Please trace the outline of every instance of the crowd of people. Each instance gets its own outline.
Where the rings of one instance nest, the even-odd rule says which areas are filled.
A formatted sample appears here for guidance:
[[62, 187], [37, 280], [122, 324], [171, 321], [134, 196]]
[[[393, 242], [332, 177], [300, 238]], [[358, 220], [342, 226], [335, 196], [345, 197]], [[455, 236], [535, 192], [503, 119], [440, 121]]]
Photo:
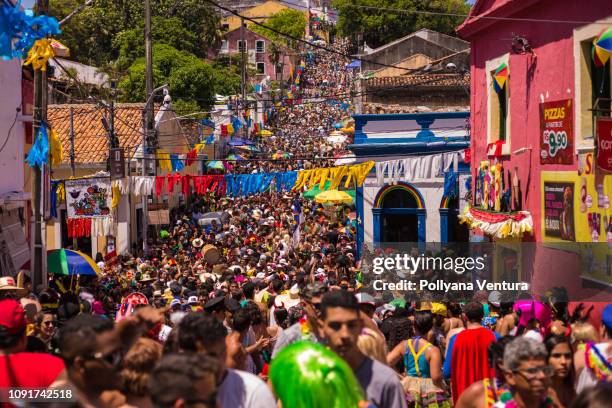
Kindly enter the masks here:
[[[108, 407], [294, 408], [515, 407], [525, 408], [556, 407], [595, 408], [609, 406], [612, 376], [612, 305], [607, 305], [596, 321], [580, 309], [571, 314], [560, 303], [552, 306], [533, 300], [502, 302], [497, 292], [449, 302], [426, 302], [396, 293], [375, 293], [364, 286], [364, 269], [355, 244], [358, 222], [350, 206], [326, 207], [293, 193], [270, 192], [240, 198], [201, 196], [171, 211], [171, 226], [158, 231], [145, 250], [138, 247], [111, 260], [96, 259], [102, 272], [99, 276], [51, 276], [47, 289], [32, 288], [26, 278], [22, 285], [9, 276], [0, 278], [0, 395], [10, 388], [43, 388], [62, 392], [43, 406]], [[337, 149], [321, 150], [326, 136], [346, 113], [341, 101], [330, 103], [285, 105], [278, 110], [272, 141], [259, 144], [265, 154], [280, 151], [312, 160], [288, 161], [294, 169], [317, 165], [339, 153]], [[345, 62], [320, 50], [307, 50], [302, 94], [322, 97], [321, 89], [347, 87], [352, 74], [342, 68]], [[290, 168], [260, 162], [249, 171], [284, 171]], [[23, 406], [19, 403], [2, 395], [1, 406]], [[349, 46], [345, 41], [334, 44], [341, 50]]]

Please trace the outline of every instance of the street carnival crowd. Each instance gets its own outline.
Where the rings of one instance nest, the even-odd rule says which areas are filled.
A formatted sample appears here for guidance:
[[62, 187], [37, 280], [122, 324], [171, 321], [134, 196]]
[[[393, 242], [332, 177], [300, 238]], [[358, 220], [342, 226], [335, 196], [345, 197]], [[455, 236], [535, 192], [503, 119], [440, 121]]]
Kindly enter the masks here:
[[[293, 192], [270, 192], [239, 198], [203, 196], [171, 212], [172, 225], [149, 242], [147, 253], [137, 247], [112, 262], [96, 259], [103, 272], [98, 276], [52, 278], [48, 288], [36, 292], [26, 278], [22, 287], [11, 277], [0, 277], [0, 391], [13, 387], [70, 391], [72, 402], [49, 401], [39, 406], [109, 407], [296, 408], [509, 407], [610, 407], [612, 390], [612, 305], [605, 306], [596, 320], [589, 306], [569, 307], [561, 301], [507, 300], [497, 292], [479, 293], [464, 301], [422, 301], [395, 293], [376, 293], [363, 284], [363, 266], [357, 256], [355, 240], [358, 224], [350, 206], [324, 207]], [[237, 162], [233, 172], [271, 172], [329, 165], [346, 147], [334, 148], [325, 139], [337, 122], [347, 116], [346, 100], [328, 99], [352, 87], [353, 72], [344, 68], [349, 60], [321, 50], [307, 49], [301, 89], [302, 103], [280, 106], [271, 122], [274, 136], [258, 144], [264, 155], [287, 152], [289, 160]], [[203, 215], [217, 211], [219, 218], [202, 224]], [[348, 51], [349, 42], [339, 41], [332, 45], [342, 52]]]

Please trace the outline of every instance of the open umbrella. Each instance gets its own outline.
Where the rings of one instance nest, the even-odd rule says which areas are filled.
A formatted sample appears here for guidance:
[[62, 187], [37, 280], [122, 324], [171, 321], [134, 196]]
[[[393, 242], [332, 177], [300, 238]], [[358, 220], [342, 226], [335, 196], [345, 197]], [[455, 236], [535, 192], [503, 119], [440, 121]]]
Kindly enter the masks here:
[[290, 157], [290, 154], [286, 152], [276, 152], [278, 153], [274, 153], [272, 156], [273, 159], [288, 158]]
[[63, 249], [49, 250], [47, 253], [47, 268], [49, 273], [61, 275], [91, 275], [95, 276], [101, 272], [96, 264], [91, 257], [81, 252], [62, 248]]
[[612, 54], [612, 28], [608, 28], [595, 38], [593, 42], [592, 55], [595, 65], [600, 67], [605, 65], [608, 60]]
[[251, 145], [243, 145], [241, 146], [236, 146], [236, 149], [239, 149], [253, 152], [257, 152], [261, 151], [256, 147]]
[[236, 154], [231, 154], [227, 156], [227, 160], [244, 160], [244, 157], [240, 155]]
[[315, 199], [316, 202], [322, 204], [349, 204], [353, 203], [354, 198], [346, 192], [337, 190], [329, 190], [321, 193], [316, 196]]
[[210, 169], [225, 170], [225, 168], [222, 162], [217, 160], [212, 160], [214, 161], [210, 161], [207, 163], [207, 167]]
[[262, 130], [258, 133], [262, 136], [272, 136], [273, 133], [270, 131], [265, 129], [263, 130]]

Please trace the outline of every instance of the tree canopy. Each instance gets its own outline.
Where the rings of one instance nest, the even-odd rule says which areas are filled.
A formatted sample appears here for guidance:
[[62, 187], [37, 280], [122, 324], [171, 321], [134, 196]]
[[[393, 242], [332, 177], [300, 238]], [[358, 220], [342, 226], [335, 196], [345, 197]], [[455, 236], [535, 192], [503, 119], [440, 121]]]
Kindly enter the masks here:
[[[203, 61], [209, 47], [219, 39], [217, 30], [219, 17], [208, 3], [197, 0], [151, 0], [153, 53], [153, 78], [155, 87], [168, 82], [175, 107], [204, 111], [212, 105], [215, 93], [229, 94], [238, 93], [240, 88], [240, 76], [235, 67], [230, 69], [214, 67]], [[82, 63], [99, 67], [119, 80], [120, 98], [127, 102], [145, 101], [144, 22], [144, 2], [131, 0], [95, 0], [93, 5], [84, 9], [62, 28], [61, 41], [70, 48], [72, 59]], [[81, 4], [82, 0], [50, 0], [50, 12], [60, 19]]]
[[[465, 14], [469, 12], [470, 6], [463, 0], [333, 0], [332, 4], [339, 14], [337, 27], [340, 35], [356, 39], [358, 34], [363, 34], [363, 40], [371, 47], [378, 47], [423, 28], [427, 28], [447, 34], [453, 34], [457, 26], [463, 21], [465, 17], [457, 17], [441, 15], [411, 13], [410, 11], [426, 11], [446, 13]], [[406, 12], [396, 12], [383, 9], [397, 9], [406, 10]], [[367, 6], [367, 8], [355, 6]]]
[[[306, 15], [302, 12], [291, 9], [285, 9], [273, 15], [265, 21], [264, 25], [272, 29], [295, 38], [301, 38], [305, 35], [307, 20]], [[294, 48], [297, 46], [297, 42], [269, 29], [255, 24], [250, 25], [251, 30], [270, 39], [275, 43], [279, 43]]]

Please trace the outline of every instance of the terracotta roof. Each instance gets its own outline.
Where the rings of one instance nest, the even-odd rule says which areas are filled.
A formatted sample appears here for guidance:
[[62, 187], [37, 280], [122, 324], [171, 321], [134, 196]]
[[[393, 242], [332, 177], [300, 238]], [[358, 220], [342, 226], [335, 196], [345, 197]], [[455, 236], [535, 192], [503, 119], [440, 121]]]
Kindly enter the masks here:
[[[47, 117], [50, 126], [57, 132], [63, 147], [63, 163], [70, 163], [70, 119], [69, 108], [74, 107], [74, 125], [75, 141], [74, 145], [75, 153], [75, 163], [105, 163], [108, 155], [108, 135], [102, 124], [102, 118], [105, 114], [105, 109], [93, 104], [82, 104], [72, 105], [65, 104], [61, 105], [49, 105]], [[145, 104], [139, 103], [121, 103], [115, 105], [115, 132], [119, 140], [121, 147], [132, 152], [142, 143], [142, 110]]]
[[377, 77], [366, 80], [365, 85], [368, 88], [380, 88], [404, 86], [444, 87], [470, 86], [470, 78], [469, 73], [463, 76], [455, 74], [422, 74], [420, 75], [412, 75], [385, 77]]

